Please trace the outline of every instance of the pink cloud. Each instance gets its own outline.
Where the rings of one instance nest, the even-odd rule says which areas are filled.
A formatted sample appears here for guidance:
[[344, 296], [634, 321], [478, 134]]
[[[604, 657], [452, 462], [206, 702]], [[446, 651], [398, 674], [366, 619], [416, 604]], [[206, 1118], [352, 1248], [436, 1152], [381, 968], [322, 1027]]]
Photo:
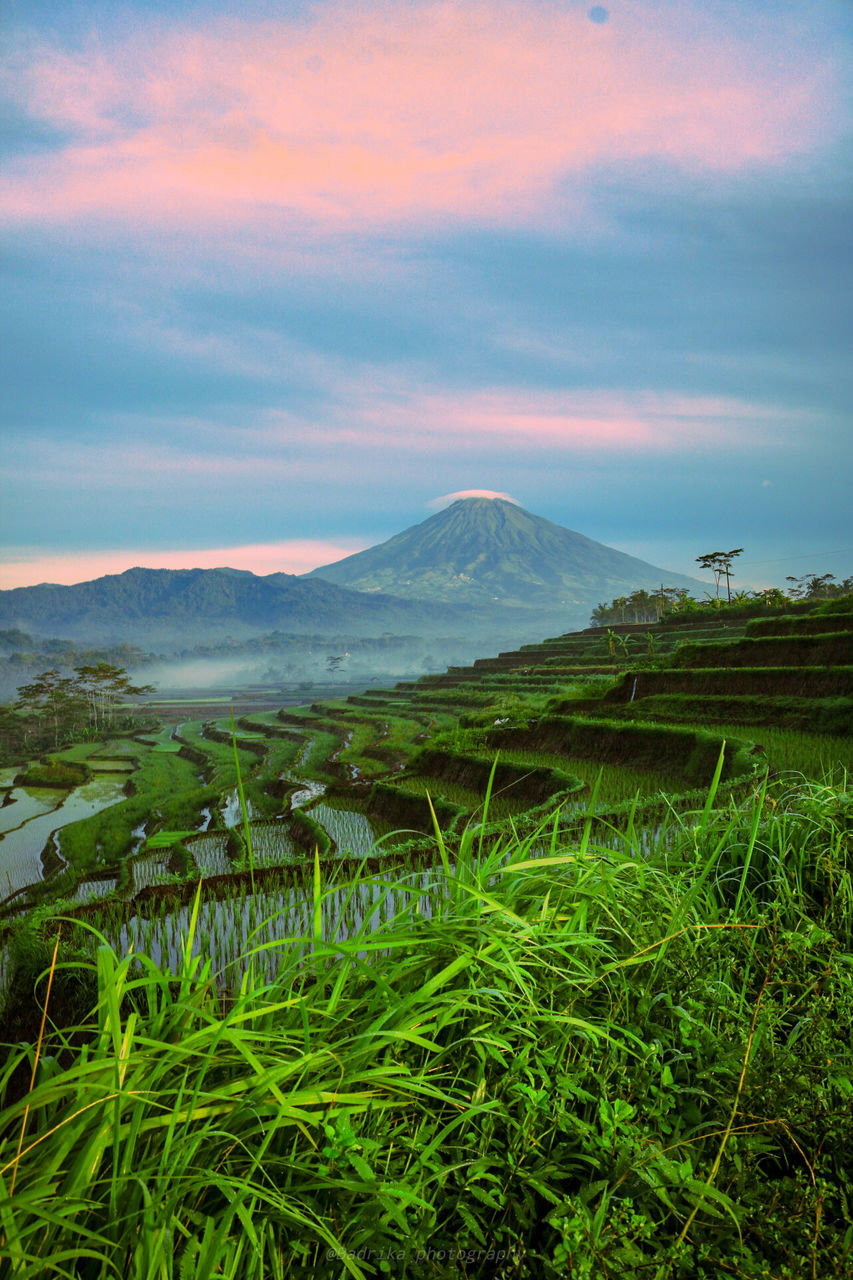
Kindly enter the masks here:
[[334, 440], [343, 444], [360, 440], [363, 447], [387, 442], [397, 448], [428, 454], [451, 443], [456, 454], [471, 450], [481, 455], [485, 441], [496, 450], [542, 447], [575, 453], [701, 451], [719, 448], [723, 442], [729, 449], [764, 447], [768, 439], [777, 437], [791, 424], [802, 426], [803, 415], [733, 398], [693, 396], [643, 391], [625, 392], [596, 389], [584, 391], [489, 390], [458, 394], [432, 393], [384, 399], [379, 393], [362, 405], [356, 425], [329, 429]]
[[[99, 420], [103, 443], [64, 441], [22, 433], [7, 440], [6, 472], [11, 485], [32, 479], [32, 456], [48, 458], [38, 475], [44, 492], [62, 494], [75, 485], [90, 494], [148, 495], [152, 486], [180, 502], [182, 493], [203, 491], [213, 500], [236, 484], [248, 484], [266, 497], [277, 490], [303, 494], [333, 482], [351, 488], [361, 475], [385, 475], [389, 456], [428, 465], [437, 459], [465, 461], [459, 477], [483, 474], [483, 457], [499, 459], [660, 455], [700, 458], [725, 448], [732, 456], [772, 448], [777, 454], [797, 447], [818, 421], [811, 412], [733, 398], [638, 390], [548, 390], [491, 388], [478, 391], [445, 392], [415, 389], [405, 375], [356, 379], [330, 365], [327, 371], [334, 404], [323, 419], [280, 409], [264, 409], [236, 431], [229, 419], [157, 418], [127, 414]], [[510, 495], [467, 488], [447, 497]]]
[[589, 23], [581, 5], [570, 10], [513, 0], [438, 0], [402, 6], [380, 0], [356, 7], [339, 0], [320, 8], [310, 21], [153, 28], [117, 45], [102, 34], [79, 55], [36, 46], [20, 53], [8, 79], [25, 110], [72, 136], [64, 150], [12, 164], [0, 188], [0, 215], [36, 221], [106, 215], [132, 219], [237, 219], [287, 213], [342, 226], [399, 220], [446, 218], [514, 221], [580, 201], [588, 166], [653, 159], [702, 174], [780, 161], [826, 142], [831, 135], [837, 76], [829, 55], [810, 55], [786, 19], [738, 25], [724, 5], [717, 13], [688, 3], [626, 7], [605, 26]]
[[211, 549], [161, 552], [124, 550], [33, 555], [29, 558], [12, 559], [0, 566], [0, 590], [48, 582], [68, 585], [86, 581], [107, 574], [119, 574], [132, 567], [179, 569], [227, 567], [249, 570], [262, 575], [279, 572], [301, 574], [322, 564], [330, 563], [363, 549], [366, 544], [362, 541], [344, 539], [334, 542], [319, 540], [296, 539], [283, 542]]

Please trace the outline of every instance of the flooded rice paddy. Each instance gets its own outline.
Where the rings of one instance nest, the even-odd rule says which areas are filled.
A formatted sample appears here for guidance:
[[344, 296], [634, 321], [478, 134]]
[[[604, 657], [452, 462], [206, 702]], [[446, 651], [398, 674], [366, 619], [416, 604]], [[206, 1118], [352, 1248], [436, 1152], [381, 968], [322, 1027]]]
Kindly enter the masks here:
[[[236, 827], [242, 823], [243, 819], [239, 791], [236, 787], [227, 794], [220, 807], [222, 818], [226, 828]], [[250, 820], [254, 815], [254, 807], [251, 800], [246, 798], [246, 809]]]
[[227, 834], [222, 832], [205, 832], [197, 836], [188, 838], [185, 843], [202, 878], [230, 873], [235, 869], [227, 851]]
[[374, 849], [377, 837], [373, 826], [367, 816], [361, 813], [343, 809], [333, 808], [327, 804], [319, 803], [312, 806], [309, 811], [311, 815], [327, 832], [335, 844], [339, 856], [359, 857], [367, 855]]
[[169, 883], [173, 879], [169, 864], [169, 857], [163, 852], [144, 854], [133, 859], [130, 864], [132, 883], [132, 891], [135, 893], [146, 887]]
[[0, 836], [20, 827], [34, 818], [53, 811], [59, 808], [67, 793], [63, 790], [42, 788], [33, 788], [15, 787], [6, 792], [6, 798], [0, 812]]
[[69, 900], [72, 904], [81, 905], [105, 898], [117, 888], [118, 880], [113, 877], [106, 877], [98, 879], [87, 880], [80, 883]]
[[[191, 954], [210, 958], [216, 979], [223, 987], [233, 988], [250, 965], [252, 955], [257, 969], [269, 981], [275, 976], [282, 942], [308, 952], [313, 934], [313, 897], [301, 875], [295, 875], [273, 890], [266, 889], [253, 896], [238, 888], [231, 897], [201, 901]], [[327, 888], [322, 896], [320, 926], [324, 942], [349, 940], [378, 930], [383, 922], [407, 908], [422, 915], [431, 915], [431, 896], [440, 880], [434, 869], [401, 875], [399, 868], [366, 880]], [[117, 926], [106, 925], [104, 934], [120, 955], [131, 949], [149, 955], [155, 962], [176, 970], [182, 962], [193, 907], [189, 904], [154, 919], [137, 914]]]
[[273, 821], [265, 823], [254, 822], [250, 826], [250, 832], [252, 848], [252, 859], [255, 866], [273, 866], [305, 859], [305, 851], [295, 843], [289, 834], [286, 825], [282, 822]]
[[325, 784], [305, 779], [300, 781], [300, 789], [292, 793], [290, 805], [291, 810], [304, 807], [323, 794], [326, 789]]
[[127, 774], [123, 772], [102, 772], [69, 792], [32, 788], [14, 788], [9, 792], [10, 801], [0, 811], [0, 898], [4, 898], [43, 879], [42, 853], [53, 834], [64, 826], [90, 816], [122, 800]]
[[[375, 847], [377, 836], [370, 822], [364, 815], [323, 805], [315, 805], [310, 810], [311, 815], [327, 832], [333, 841], [339, 856], [360, 857], [369, 854]], [[256, 867], [284, 866], [305, 862], [306, 850], [292, 838], [286, 820], [250, 821], [249, 828], [252, 850], [252, 864]], [[228, 831], [206, 831], [187, 839], [185, 843], [201, 878], [231, 873], [236, 869], [228, 853]]]

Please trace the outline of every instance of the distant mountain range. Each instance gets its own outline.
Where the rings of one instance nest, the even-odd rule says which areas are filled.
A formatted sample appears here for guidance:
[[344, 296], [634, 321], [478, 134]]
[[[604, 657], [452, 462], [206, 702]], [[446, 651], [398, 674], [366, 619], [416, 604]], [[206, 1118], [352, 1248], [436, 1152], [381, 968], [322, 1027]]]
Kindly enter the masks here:
[[536, 639], [586, 624], [594, 606], [639, 587], [680, 586], [702, 590], [706, 583], [653, 566], [553, 523], [503, 499], [466, 498], [375, 547], [298, 577], [279, 572], [265, 577], [230, 568], [171, 570], [137, 568], [71, 586], [45, 584], [0, 592], [0, 628], [18, 628], [41, 635], [98, 644], [124, 642], [173, 650], [187, 644], [245, 637], [272, 630], [328, 636], [375, 637], [390, 632], [412, 636], [458, 636], [492, 649], [513, 639]]
[[434, 634], [438, 628], [464, 633], [470, 612], [461, 604], [437, 611], [431, 603], [356, 592], [320, 579], [311, 583], [284, 572], [260, 577], [250, 572], [226, 568], [174, 570], [136, 568], [70, 586], [50, 584], [0, 591], [0, 628], [13, 628], [90, 643], [114, 643], [125, 639], [135, 644], [174, 647], [191, 642], [244, 637], [276, 629], [294, 633], [363, 636], [378, 636], [387, 631]]
[[421, 523], [402, 532], [381, 544], [314, 570], [305, 578], [326, 580], [359, 591], [447, 603], [531, 610], [566, 619], [566, 625], [585, 625], [594, 606], [639, 588], [653, 589], [663, 584], [703, 591], [708, 585], [690, 577], [661, 569], [531, 513], [512, 502], [496, 498], [462, 498]]

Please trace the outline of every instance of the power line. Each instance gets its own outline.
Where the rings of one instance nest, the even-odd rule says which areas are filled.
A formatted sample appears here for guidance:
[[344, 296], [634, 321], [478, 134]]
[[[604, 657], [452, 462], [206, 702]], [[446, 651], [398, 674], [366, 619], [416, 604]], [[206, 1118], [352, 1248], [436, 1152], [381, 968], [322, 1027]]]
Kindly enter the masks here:
[[853, 553], [853, 548], [847, 548], [828, 552], [806, 553], [781, 557], [775, 559], [760, 561], [742, 562], [740, 568], [766, 564], [790, 562], [790, 560], [825, 557], [843, 554], [848, 554]]

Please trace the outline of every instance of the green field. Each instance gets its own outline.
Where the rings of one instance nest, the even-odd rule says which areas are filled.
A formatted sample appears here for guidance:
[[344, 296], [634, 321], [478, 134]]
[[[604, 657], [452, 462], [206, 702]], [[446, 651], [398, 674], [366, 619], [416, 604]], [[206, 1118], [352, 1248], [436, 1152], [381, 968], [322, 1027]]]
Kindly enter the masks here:
[[[0, 1080], [0, 1252], [9, 1275], [152, 1276], [478, 1276], [653, 1280], [793, 1280], [853, 1275], [853, 869], [849, 628], [803, 611], [747, 639], [749, 618], [636, 631], [620, 646], [610, 630], [561, 637], [385, 691], [242, 717], [232, 740], [228, 718], [66, 748], [59, 762], [70, 773], [113, 758], [132, 763], [126, 799], [59, 833], [67, 869], [32, 892], [29, 913], [5, 916], [5, 1001], [0, 1018], [9, 1058]], [[601, 664], [603, 647], [613, 672], [567, 683], [563, 667]], [[836, 667], [809, 667], [814, 652], [840, 654]], [[427, 794], [445, 826], [433, 832]], [[779, 668], [749, 665], [772, 652]]]

